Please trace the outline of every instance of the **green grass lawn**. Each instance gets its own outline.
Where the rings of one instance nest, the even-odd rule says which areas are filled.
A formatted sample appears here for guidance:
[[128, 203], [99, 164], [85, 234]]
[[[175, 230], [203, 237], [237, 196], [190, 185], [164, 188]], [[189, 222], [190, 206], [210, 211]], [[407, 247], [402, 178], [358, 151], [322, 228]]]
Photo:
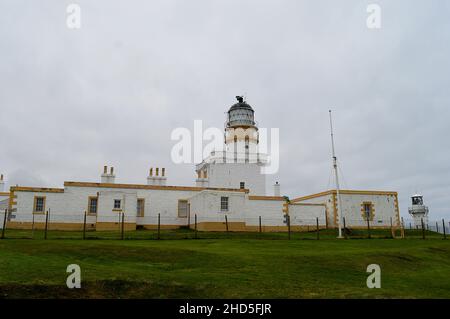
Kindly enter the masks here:
[[[11, 238], [27, 236], [10, 230], [6, 239], [0, 241], [0, 298], [36, 297], [45, 298], [450, 298], [450, 240], [443, 240], [437, 235], [425, 239], [363, 239], [335, 240], [334, 232], [324, 231], [321, 235], [322, 240], [316, 241], [314, 233], [292, 234], [290, 242], [285, 234], [261, 234], [259, 239], [253, 234], [215, 233], [215, 238], [203, 239], [181, 239], [193, 237], [193, 231], [161, 232], [161, 240], [144, 240], [154, 238], [154, 232], [138, 231], [124, 234], [136, 240], [81, 240], [69, 239], [69, 232], [49, 232], [49, 240], [42, 240], [42, 233], [36, 232], [33, 240]], [[65, 284], [67, 276], [66, 267], [70, 264], [79, 264], [82, 272], [82, 289], [68, 289]], [[381, 266], [381, 289], [367, 289], [366, 284], [366, 266], [373, 263]], [[208, 233], [198, 233], [198, 237], [208, 237]], [[110, 238], [117, 238], [118, 234], [113, 232]], [[385, 238], [381, 232], [373, 234]]]

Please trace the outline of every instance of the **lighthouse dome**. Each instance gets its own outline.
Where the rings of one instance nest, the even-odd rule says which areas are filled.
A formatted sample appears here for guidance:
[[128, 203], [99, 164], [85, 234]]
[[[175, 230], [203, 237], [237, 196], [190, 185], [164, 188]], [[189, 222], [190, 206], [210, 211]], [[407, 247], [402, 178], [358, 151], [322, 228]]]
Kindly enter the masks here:
[[254, 111], [250, 105], [245, 101], [244, 101], [242, 96], [237, 96], [238, 103], [233, 104], [228, 112], [227, 124], [225, 125], [228, 127], [251, 127], [255, 126], [254, 115]]

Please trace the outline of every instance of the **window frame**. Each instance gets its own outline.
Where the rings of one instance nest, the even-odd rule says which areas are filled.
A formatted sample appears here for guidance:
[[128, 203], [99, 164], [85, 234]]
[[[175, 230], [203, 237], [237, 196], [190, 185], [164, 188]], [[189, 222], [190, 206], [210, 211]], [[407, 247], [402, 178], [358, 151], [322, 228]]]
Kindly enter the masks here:
[[[229, 197], [227, 196], [221, 196], [220, 201], [220, 211], [223, 212], [229, 212]], [[226, 207], [224, 207], [224, 203], [226, 203]]]
[[[373, 202], [367, 201], [365, 201], [361, 203], [361, 214], [363, 218], [364, 221], [374, 221], [375, 211]], [[367, 206], [369, 209], [368, 213], [367, 211]]]
[[[98, 196], [90, 196], [88, 197], [88, 201], [87, 214], [90, 215], [97, 215], [98, 209]], [[96, 201], [95, 212], [92, 212], [91, 207], [92, 207], [91, 202], [91, 201], [95, 199]]]
[[[121, 211], [122, 209], [122, 200], [120, 199], [114, 199], [113, 202], [113, 211]], [[119, 202], [119, 207], [116, 207], [116, 202]]]
[[[139, 217], [144, 217], [145, 211], [145, 198], [137, 198], [136, 206], [137, 214], [136, 216]], [[140, 203], [142, 204], [139, 204]]]
[[[178, 202], [177, 213], [177, 217], [180, 218], [187, 218], [189, 214], [189, 203], [187, 199], [179, 199]], [[181, 203], [185, 203], [186, 205], [186, 215], [184, 216], [181, 215], [180, 212], [181, 207], [180, 206]]]
[[[46, 196], [34, 196], [33, 209], [33, 214], [45, 214], [46, 202]], [[42, 207], [42, 211], [40, 211], [36, 210], [37, 206], [37, 201], [38, 199], [42, 199], [43, 200]]]

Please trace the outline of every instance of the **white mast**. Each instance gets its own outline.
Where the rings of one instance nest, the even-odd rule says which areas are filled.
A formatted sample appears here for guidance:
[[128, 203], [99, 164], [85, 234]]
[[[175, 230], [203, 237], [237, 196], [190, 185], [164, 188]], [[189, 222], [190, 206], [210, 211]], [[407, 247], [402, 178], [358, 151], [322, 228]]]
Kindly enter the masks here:
[[337, 210], [336, 215], [338, 223], [338, 238], [342, 238], [341, 219], [341, 200], [339, 186], [338, 172], [337, 165], [337, 158], [335, 155], [334, 138], [332, 121], [331, 110], [329, 110], [331, 137], [332, 151], [333, 167], [335, 172], [336, 190], [337, 199], [338, 203], [337, 204]]

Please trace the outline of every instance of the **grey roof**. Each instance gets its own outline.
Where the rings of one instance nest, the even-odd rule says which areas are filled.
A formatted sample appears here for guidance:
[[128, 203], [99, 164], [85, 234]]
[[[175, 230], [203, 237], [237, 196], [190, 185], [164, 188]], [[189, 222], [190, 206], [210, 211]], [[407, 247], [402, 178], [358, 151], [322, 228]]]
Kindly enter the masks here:
[[253, 111], [252, 107], [244, 101], [243, 102], [239, 102], [232, 105], [228, 112], [235, 110], [241, 109], [245, 109]]

